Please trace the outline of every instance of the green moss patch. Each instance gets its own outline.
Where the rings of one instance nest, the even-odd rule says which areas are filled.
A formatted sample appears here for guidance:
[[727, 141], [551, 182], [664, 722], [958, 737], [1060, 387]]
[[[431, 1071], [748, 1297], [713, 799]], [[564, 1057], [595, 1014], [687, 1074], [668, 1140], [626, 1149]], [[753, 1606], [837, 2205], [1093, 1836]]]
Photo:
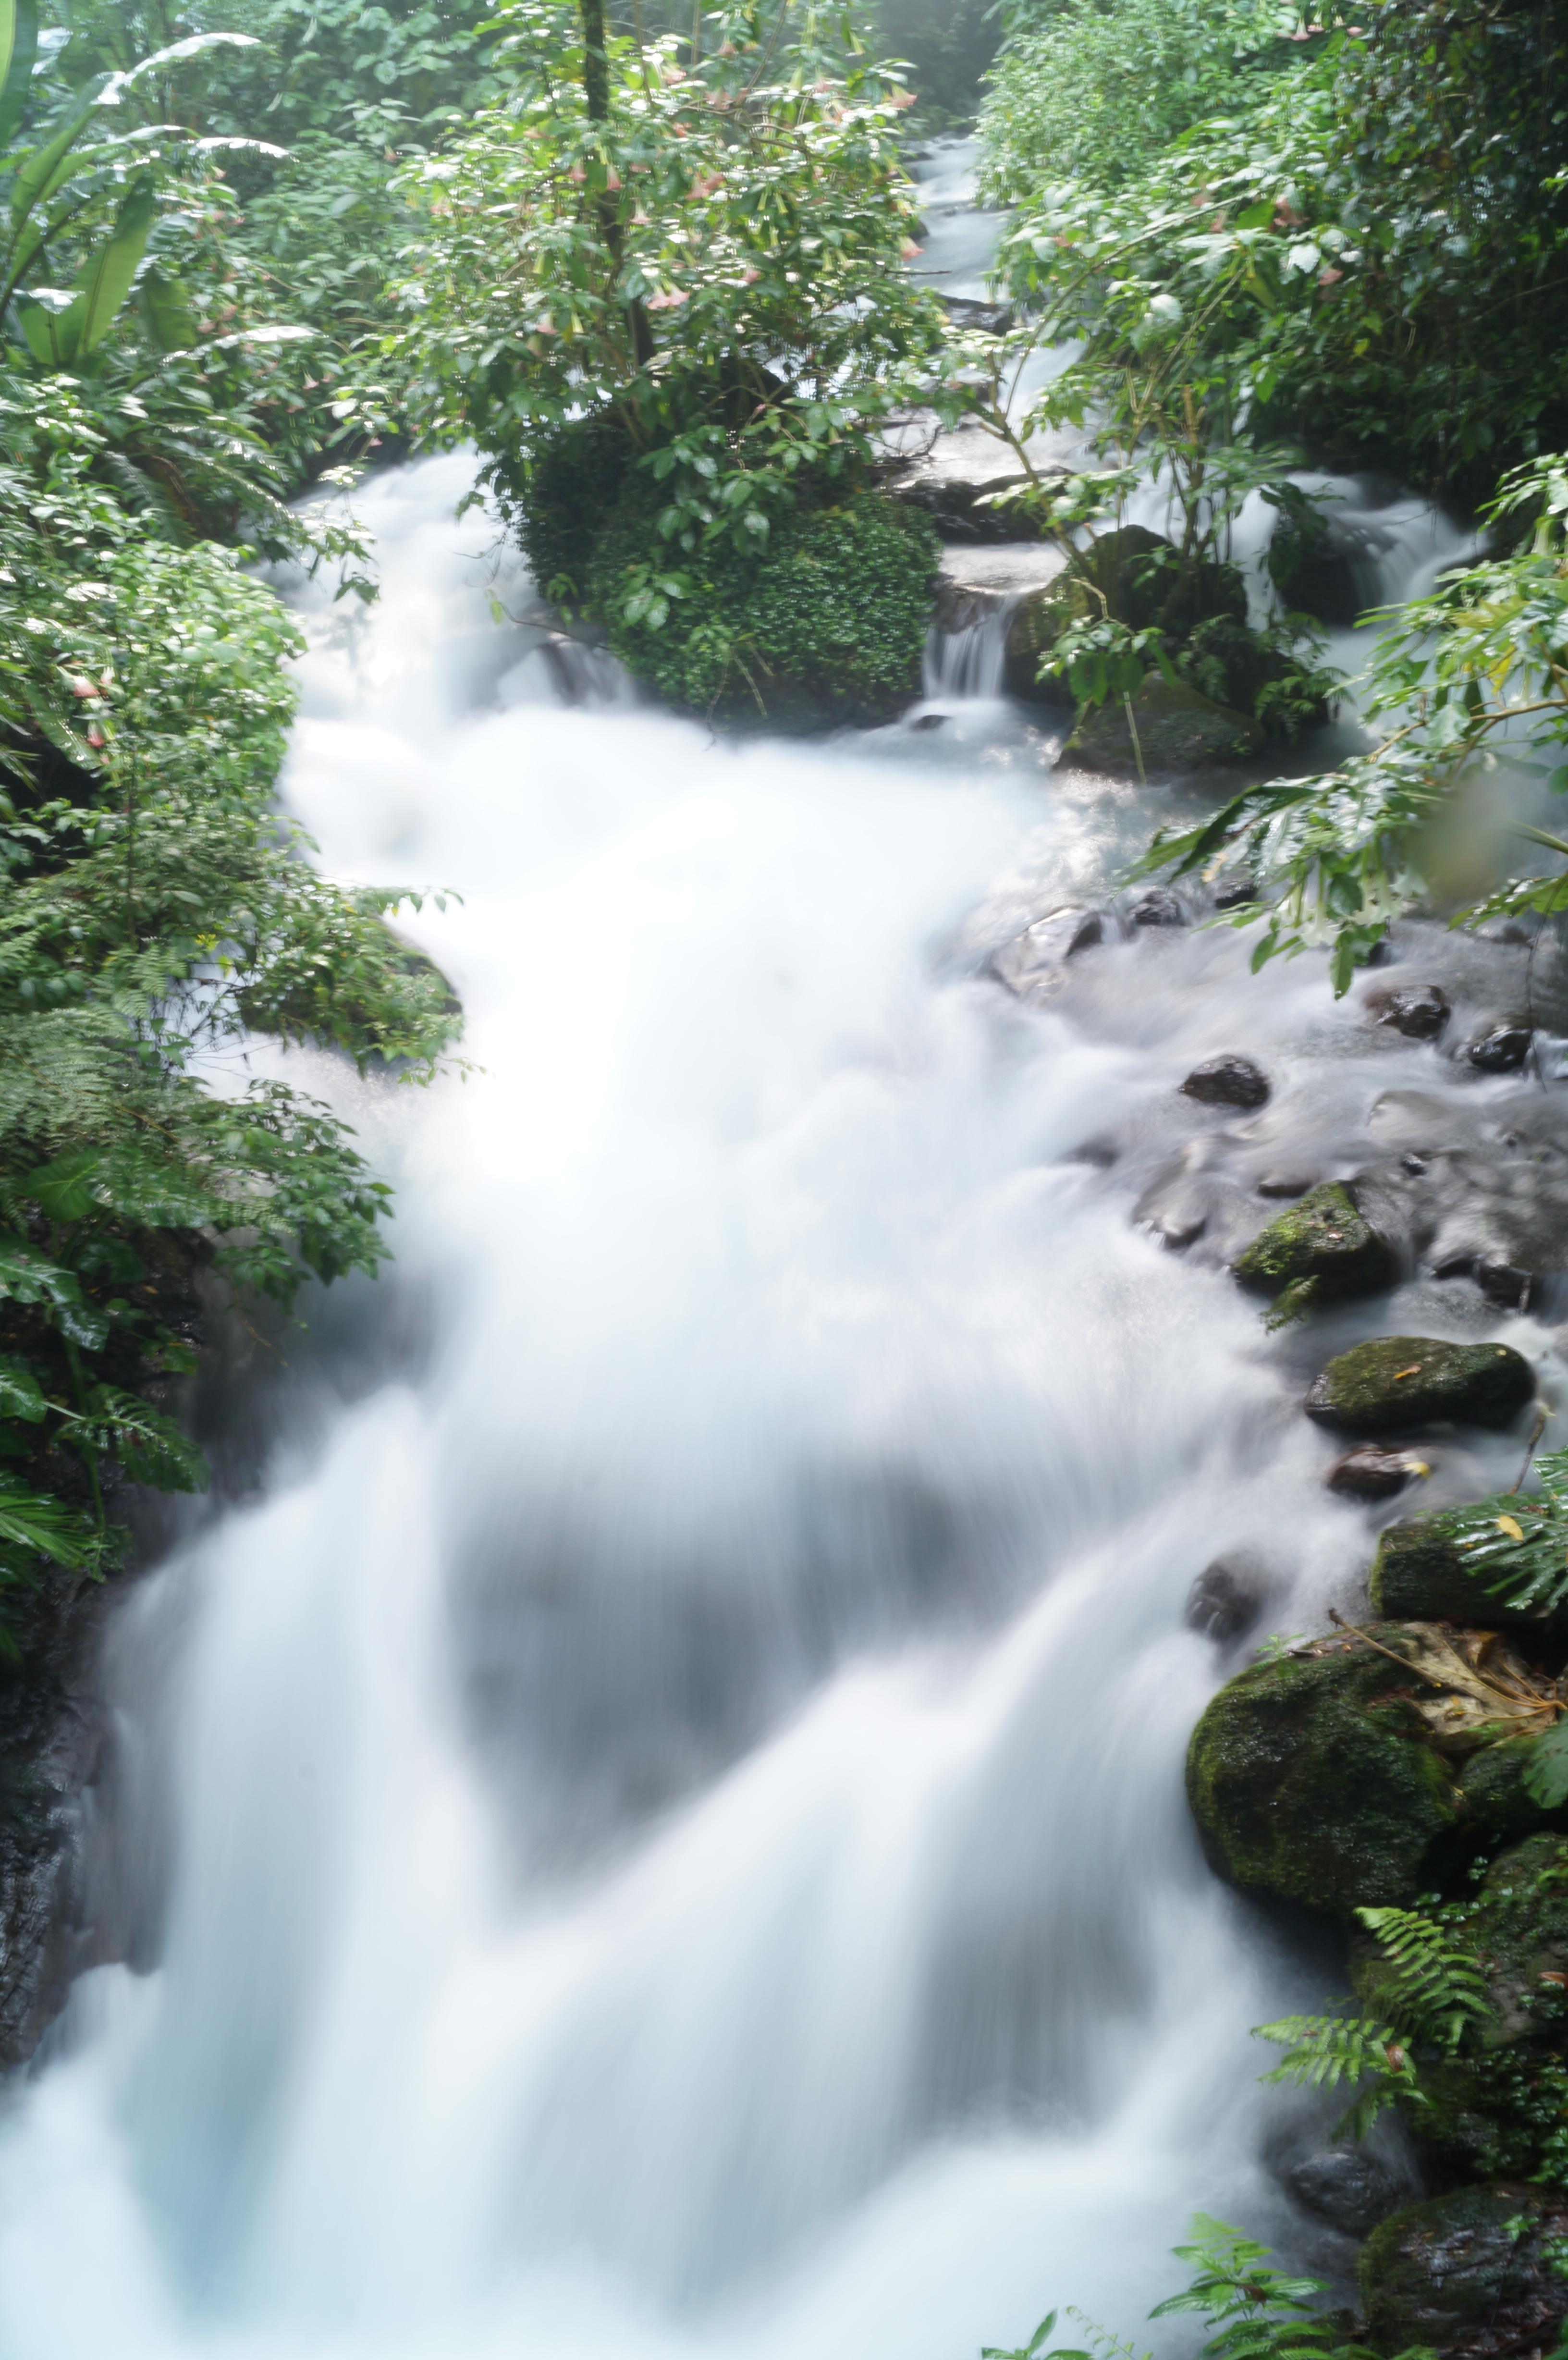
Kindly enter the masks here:
[[1305, 1401], [1308, 1414], [1322, 1423], [1353, 1434], [1374, 1435], [1408, 1430], [1438, 1419], [1495, 1427], [1506, 1426], [1534, 1393], [1536, 1379], [1528, 1360], [1509, 1348], [1494, 1344], [1457, 1345], [1419, 1336], [1373, 1338], [1332, 1360], [1314, 1382]]
[[[1430, 1883], [1432, 1848], [1460, 1824], [1460, 1796], [1446, 1764], [1430, 1748], [1396, 1666], [1354, 1640], [1332, 1639], [1288, 1656], [1256, 1664], [1226, 1684], [1211, 1701], [1192, 1738], [1187, 1770], [1189, 1800], [1214, 1865], [1232, 1884], [1347, 1918], [1360, 1906], [1409, 1905]], [[1401, 1626], [1386, 1626], [1396, 1644]]]
[[1319, 1296], [1348, 1297], [1371, 1294], [1390, 1285], [1396, 1271], [1393, 1251], [1359, 1212], [1343, 1183], [1330, 1183], [1314, 1188], [1271, 1221], [1233, 1263], [1234, 1273], [1243, 1284], [1273, 1294], [1295, 1283], [1311, 1282]]

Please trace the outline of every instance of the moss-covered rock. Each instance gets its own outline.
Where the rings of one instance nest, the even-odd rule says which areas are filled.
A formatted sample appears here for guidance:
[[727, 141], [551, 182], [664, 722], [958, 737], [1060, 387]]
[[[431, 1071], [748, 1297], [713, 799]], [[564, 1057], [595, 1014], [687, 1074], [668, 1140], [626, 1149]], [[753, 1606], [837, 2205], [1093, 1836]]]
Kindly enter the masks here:
[[1374, 1611], [1386, 1616], [1423, 1621], [1446, 1620], [1515, 1632], [1544, 1647], [1568, 1649], [1568, 1601], [1551, 1613], [1506, 1604], [1487, 1587], [1496, 1568], [1480, 1568], [1457, 1541], [1456, 1512], [1439, 1510], [1400, 1520], [1384, 1531], [1368, 1580]]
[[[1563, 2178], [1568, 2142], [1563, 2112], [1568, 2096], [1568, 1850], [1560, 1832], [1539, 1830], [1496, 1858], [1474, 1899], [1445, 1911], [1448, 1932], [1474, 1950], [1485, 1968], [1490, 2013], [1466, 2033], [1457, 2054], [1429, 2045], [1417, 2053], [1423, 2104], [1410, 2121], [1429, 2156], [1450, 2179]], [[1364, 2013], [1387, 2022], [1399, 2012], [1394, 1972], [1377, 1944], [1363, 1939], [1353, 1945], [1351, 1981]], [[1524, 1752], [1529, 1741], [1490, 1749], [1468, 1765], [1464, 1784], [1468, 1802], [1474, 1773]]]
[[[1076, 552], [1055, 582], [1020, 601], [1009, 629], [1005, 678], [1009, 693], [1038, 702], [1072, 708], [1073, 698], [1063, 682], [1040, 670], [1070, 624], [1111, 618], [1134, 630], [1158, 629], [1182, 693], [1157, 675], [1134, 704], [1144, 766], [1168, 771], [1239, 758], [1269, 738], [1288, 738], [1326, 716], [1320, 682], [1305, 673], [1285, 634], [1258, 632], [1249, 624], [1246, 582], [1236, 565], [1184, 556], [1170, 541], [1140, 526], [1127, 526], [1099, 535]], [[1085, 717], [1073, 749], [1089, 767], [1137, 769], [1137, 758], [1120, 704]]]
[[1358, 2260], [1358, 2282], [1370, 2343], [1377, 2353], [1393, 2355], [1419, 2345], [1433, 2347], [1448, 2360], [1497, 2360], [1549, 2347], [1568, 2311], [1568, 2282], [1552, 2265], [1555, 2242], [1568, 2233], [1568, 2204], [1559, 2192], [1508, 2182], [1457, 2189], [1392, 2214], [1371, 2233]]
[[1064, 746], [1065, 757], [1091, 770], [1136, 770], [1140, 759], [1145, 771], [1156, 773], [1189, 770], [1244, 759], [1260, 749], [1265, 732], [1255, 719], [1215, 703], [1184, 681], [1167, 681], [1157, 673], [1148, 676], [1132, 700], [1132, 727], [1121, 700], [1112, 700], [1084, 715]]
[[1310, 1284], [1318, 1297], [1345, 1297], [1369, 1295], [1391, 1284], [1396, 1267], [1393, 1251], [1363, 1217], [1343, 1183], [1328, 1183], [1314, 1188], [1271, 1221], [1233, 1262], [1234, 1274], [1244, 1285], [1273, 1294], [1292, 1284]]
[[724, 544], [686, 563], [686, 592], [665, 607], [629, 619], [622, 590], [658, 552], [657, 539], [639, 494], [618, 508], [596, 543], [589, 578], [593, 608], [608, 620], [611, 647], [627, 666], [670, 702], [717, 717], [789, 728], [887, 721], [917, 695], [941, 545], [924, 517], [873, 492], [854, 492], [831, 505], [804, 508], [780, 523], [755, 552]]
[[1354, 1434], [1375, 1435], [1405, 1430], [1439, 1419], [1496, 1427], [1506, 1426], [1533, 1394], [1536, 1382], [1529, 1361], [1510, 1348], [1494, 1344], [1457, 1345], [1428, 1338], [1404, 1337], [1373, 1338], [1333, 1359], [1315, 1381], [1306, 1398], [1307, 1413], [1323, 1424]]
[[[1335, 1638], [1247, 1668], [1215, 1694], [1192, 1734], [1186, 1768], [1190, 1805], [1217, 1872], [1236, 1885], [1348, 1918], [1359, 1906], [1409, 1905], [1430, 1885], [1432, 1851], [1461, 1824], [1461, 1798], [1450, 1767], [1433, 1749], [1394, 1665], [1358, 1640]], [[1404, 1625], [1374, 1628], [1397, 1643]]]

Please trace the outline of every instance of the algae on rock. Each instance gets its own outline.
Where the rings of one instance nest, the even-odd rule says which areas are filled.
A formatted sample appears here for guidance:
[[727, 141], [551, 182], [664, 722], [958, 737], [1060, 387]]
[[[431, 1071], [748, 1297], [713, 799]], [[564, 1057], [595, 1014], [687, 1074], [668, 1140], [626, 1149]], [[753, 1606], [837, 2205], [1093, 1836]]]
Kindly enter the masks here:
[[1305, 1398], [1308, 1415], [1322, 1423], [1353, 1434], [1377, 1435], [1404, 1430], [1436, 1420], [1451, 1420], [1493, 1427], [1506, 1426], [1534, 1393], [1536, 1379], [1528, 1360], [1511, 1348], [1495, 1344], [1458, 1345], [1426, 1337], [1374, 1338], [1329, 1360]]
[[[1187, 1793], [1206, 1849], [1219, 1874], [1244, 1890], [1270, 1895], [1348, 1918], [1359, 1906], [1409, 1906], [1430, 1884], [1432, 1850], [1461, 1825], [1461, 1800], [1452, 1770], [1429, 1742], [1425, 1724], [1387, 1658], [1356, 1638], [1332, 1638], [1248, 1667], [1217, 1692], [1196, 1726], [1188, 1754]], [[1404, 1626], [1383, 1625], [1368, 1635], [1397, 1642]]]
[[1394, 2213], [1371, 2232], [1358, 2259], [1357, 2278], [1371, 2345], [1377, 2353], [1392, 2355], [1421, 2345], [1471, 2360], [1491, 2360], [1548, 2347], [1568, 2312], [1568, 2281], [1555, 2267], [1554, 2255], [1568, 2229], [1568, 2204], [1559, 2191], [1506, 2182], [1456, 2189]]
[[[1487, 1624], [1568, 1652], [1568, 1599], [1548, 1613], [1538, 1607], [1511, 1603], [1495, 1592], [1496, 1571], [1475, 1561], [1461, 1545], [1461, 1518], [1475, 1512], [1452, 1509], [1427, 1512], [1392, 1524], [1382, 1534], [1368, 1581], [1374, 1612], [1387, 1617]], [[1499, 1498], [1492, 1504], [1499, 1514], [1519, 1509], [1517, 1500]]]
[[1348, 1297], [1376, 1293], [1390, 1284], [1396, 1273], [1393, 1251], [1360, 1213], [1344, 1183], [1332, 1182], [1315, 1187], [1269, 1222], [1235, 1261], [1232, 1272], [1244, 1285], [1274, 1294], [1289, 1287], [1312, 1287], [1314, 1298]]

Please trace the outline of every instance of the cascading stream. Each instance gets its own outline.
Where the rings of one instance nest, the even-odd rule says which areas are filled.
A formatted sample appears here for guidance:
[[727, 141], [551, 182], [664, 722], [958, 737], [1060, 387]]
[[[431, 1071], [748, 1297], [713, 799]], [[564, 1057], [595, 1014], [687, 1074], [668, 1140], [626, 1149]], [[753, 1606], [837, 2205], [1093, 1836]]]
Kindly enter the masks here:
[[[1279, 1626], [1301, 1628], [1366, 1557], [1361, 1520], [1322, 1489], [1324, 1441], [1299, 1416], [1300, 1370], [1220, 1267], [1167, 1254], [1131, 1216], [1152, 1162], [1345, 1154], [1402, 1054], [1433, 1092], [1458, 1088], [1435, 1053], [1372, 1032], [1308, 961], [1251, 979], [1234, 936], [1155, 928], [1109, 947], [1079, 996], [1024, 1008], [983, 974], [984, 955], [1045, 907], [1100, 889], [1149, 833], [1149, 795], [1067, 770], [1004, 703], [961, 708], [951, 727], [810, 745], [730, 744], [634, 703], [561, 703], [604, 683], [493, 614], [485, 520], [451, 521], [468, 468], [441, 459], [378, 478], [359, 503], [379, 539], [385, 598], [360, 621], [306, 598], [314, 639], [287, 789], [336, 875], [457, 888], [411, 929], [463, 993], [474, 1073], [420, 1094], [314, 1068], [399, 1184], [397, 1275], [357, 1306], [376, 1382], [331, 1411], [308, 1387], [258, 1504], [231, 1512], [124, 1602], [110, 1671], [127, 1759], [168, 1743], [167, 1825], [140, 1873], [161, 1933], [132, 1968], [95, 1968], [0, 2129], [0, 2351], [19, 2360], [943, 2360], [1027, 2333], [1052, 2300], [1130, 2326], [1173, 2278], [1161, 2255], [1200, 2205], [1274, 2234], [1290, 2218], [1259, 2166], [1257, 2024], [1321, 1988], [1205, 1872], [1181, 1791], [1186, 1735], [1226, 1660], [1182, 1622], [1193, 1576], [1227, 1548], [1270, 1555]], [[1175, 1092], [1197, 1058], [1240, 1046], [1274, 1076], [1270, 1109], [1239, 1127]], [[429, 1306], [426, 1349], [406, 1349], [408, 1303]], [[1433, 1316], [1412, 1285], [1393, 1317]]]

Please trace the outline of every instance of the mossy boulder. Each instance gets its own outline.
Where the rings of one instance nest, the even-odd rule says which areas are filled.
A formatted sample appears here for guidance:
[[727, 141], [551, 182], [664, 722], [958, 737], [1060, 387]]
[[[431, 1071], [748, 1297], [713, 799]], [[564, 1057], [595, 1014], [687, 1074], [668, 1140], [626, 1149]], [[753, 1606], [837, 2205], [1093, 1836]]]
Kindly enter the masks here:
[[1368, 1581], [1374, 1611], [1384, 1616], [1426, 1621], [1444, 1620], [1514, 1632], [1545, 1648], [1568, 1651], [1568, 1601], [1550, 1613], [1507, 1604], [1493, 1593], [1487, 1583], [1496, 1578], [1495, 1568], [1481, 1568], [1458, 1543], [1458, 1512], [1438, 1510], [1400, 1520], [1383, 1532]]
[[1510, 1348], [1495, 1344], [1458, 1345], [1427, 1338], [1408, 1336], [1370, 1339], [1333, 1359], [1312, 1384], [1304, 1404], [1311, 1417], [1344, 1432], [1372, 1436], [1406, 1430], [1435, 1421], [1453, 1421], [1491, 1427], [1506, 1426], [1535, 1393], [1535, 1378], [1529, 1361]]
[[1568, 2203], [1560, 2192], [1517, 2182], [1460, 2188], [1393, 2213], [1370, 2233], [1359, 2257], [1357, 2278], [1369, 2340], [1374, 2351], [1392, 2356], [1416, 2346], [1432, 2347], [1447, 2360], [1497, 2360], [1549, 2348], [1568, 2311], [1568, 2280], [1554, 2267], [1554, 2245], [1568, 2231]]
[[[1452, 1913], [1451, 1931], [1475, 1950], [1485, 1968], [1490, 2012], [1466, 2037], [1457, 2054], [1422, 2049], [1418, 2061], [1423, 2104], [1411, 2122], [1429, 2155], [1448, 2178], [1561, 2177], [1563, 2110], [1568, 2092], [1568, 1855], [1562, 1833], [1539, 1830], [1494, 1860], [1474, 1900]], [[1394, 2011], [1393, 1972], [1378, 1946], [1363, 1939], [1353, 1945], [1352, 1982], [1363, 2012], [1386, 2022]], [[1468, 1800], [1473, 1771], [1528, 1750], [1528, 1740], [1477, 1754], [1464, 1781]]]
[[687, 561], [685, 595], [632, 619], [623, 592], [654, 557], [666, 564], [640, 484], [617, 509], [596, 541], [589, 579], [592, 607], [608, 622], [611, 647], [629, 669], [672, 704], [733, 722], [789, 729], [887, 721], [917, 695], [941, 549], [935, 531], [922, 516], [874, 492], [857, 490], [823, 506], [803, 505], [752, 551], [724, 543]]
[[1083, 715], [1063, 748], [1065, 757], [1087, 769], [1117, 772], [1137, 770], [1140, 758], [1145, 771], [1158, 773], [1190, 770], [1244, 759], [1262, 747], [1265, 732], [1255, 719], [1217, 704], [1183, 681], [1168, 681], [1157, 673], [1149, 675], [1132, 700], [1132, 725], [1121, 701], [1116, 698]]
[[1288, 639], [1252, 628], [1244, 576], [1235, 565], [1183, 553], [1163, 537], [1139, 526], [1127, 526], [1099, 535], [1076, 552], [1055, 581], [1021, 600], [1012, 619], [1007, 649], [1005, 683], [1011, 694], [1071, 710], [1075, 701], [1063, 680], [1040, 676], [1040, 667], [1070, 624], [1112, 619], [1134, 630], [1157, 630], [1181, 688], [1157, 672], [1134, 702], [1139, 747], [1135, 750], [1120, 701], [1083, 717], [1071, 750], [1090, 768], [1137, 769], [1139, 750], [1147, 770], [1177, 770], [1237, 759], [1255, 750], [1269, 737], [1290, 737], [1306, 723], [1327, 718], [1319, 682], [1303, 672]]
[[1332, 1182], [1314, 1188], [1271, 1221], [1233, 1262], [1234, 1274], [1244, 1285], [1273, 1295], [1289, 1285], [1310, 1285], [1317, 1297], [1345, 1297], [1369, 1295], [1390, 1285], [1397, 1269], [1393, 1251], [1359, 1212], [1344, 1184]]
[[[1432, 1852], [1461, 1825], [1461, 1797], [1450, 1767], [1432, 1748], [1396, 1666], [1356, 1639], [1334, 1638], [1248, 1667], [1218, 1691], [1192, 1732], [1187, 1765], [1188, 1799], [1217, 1873], [1244, 1890], [1274, 1896], [1348, 1918], [1358, 1907], [1410, 1904], [1431, 1885]], [[1404, 1625], [1382, 1625], [1370, 1633], [1397, 1644]]]

